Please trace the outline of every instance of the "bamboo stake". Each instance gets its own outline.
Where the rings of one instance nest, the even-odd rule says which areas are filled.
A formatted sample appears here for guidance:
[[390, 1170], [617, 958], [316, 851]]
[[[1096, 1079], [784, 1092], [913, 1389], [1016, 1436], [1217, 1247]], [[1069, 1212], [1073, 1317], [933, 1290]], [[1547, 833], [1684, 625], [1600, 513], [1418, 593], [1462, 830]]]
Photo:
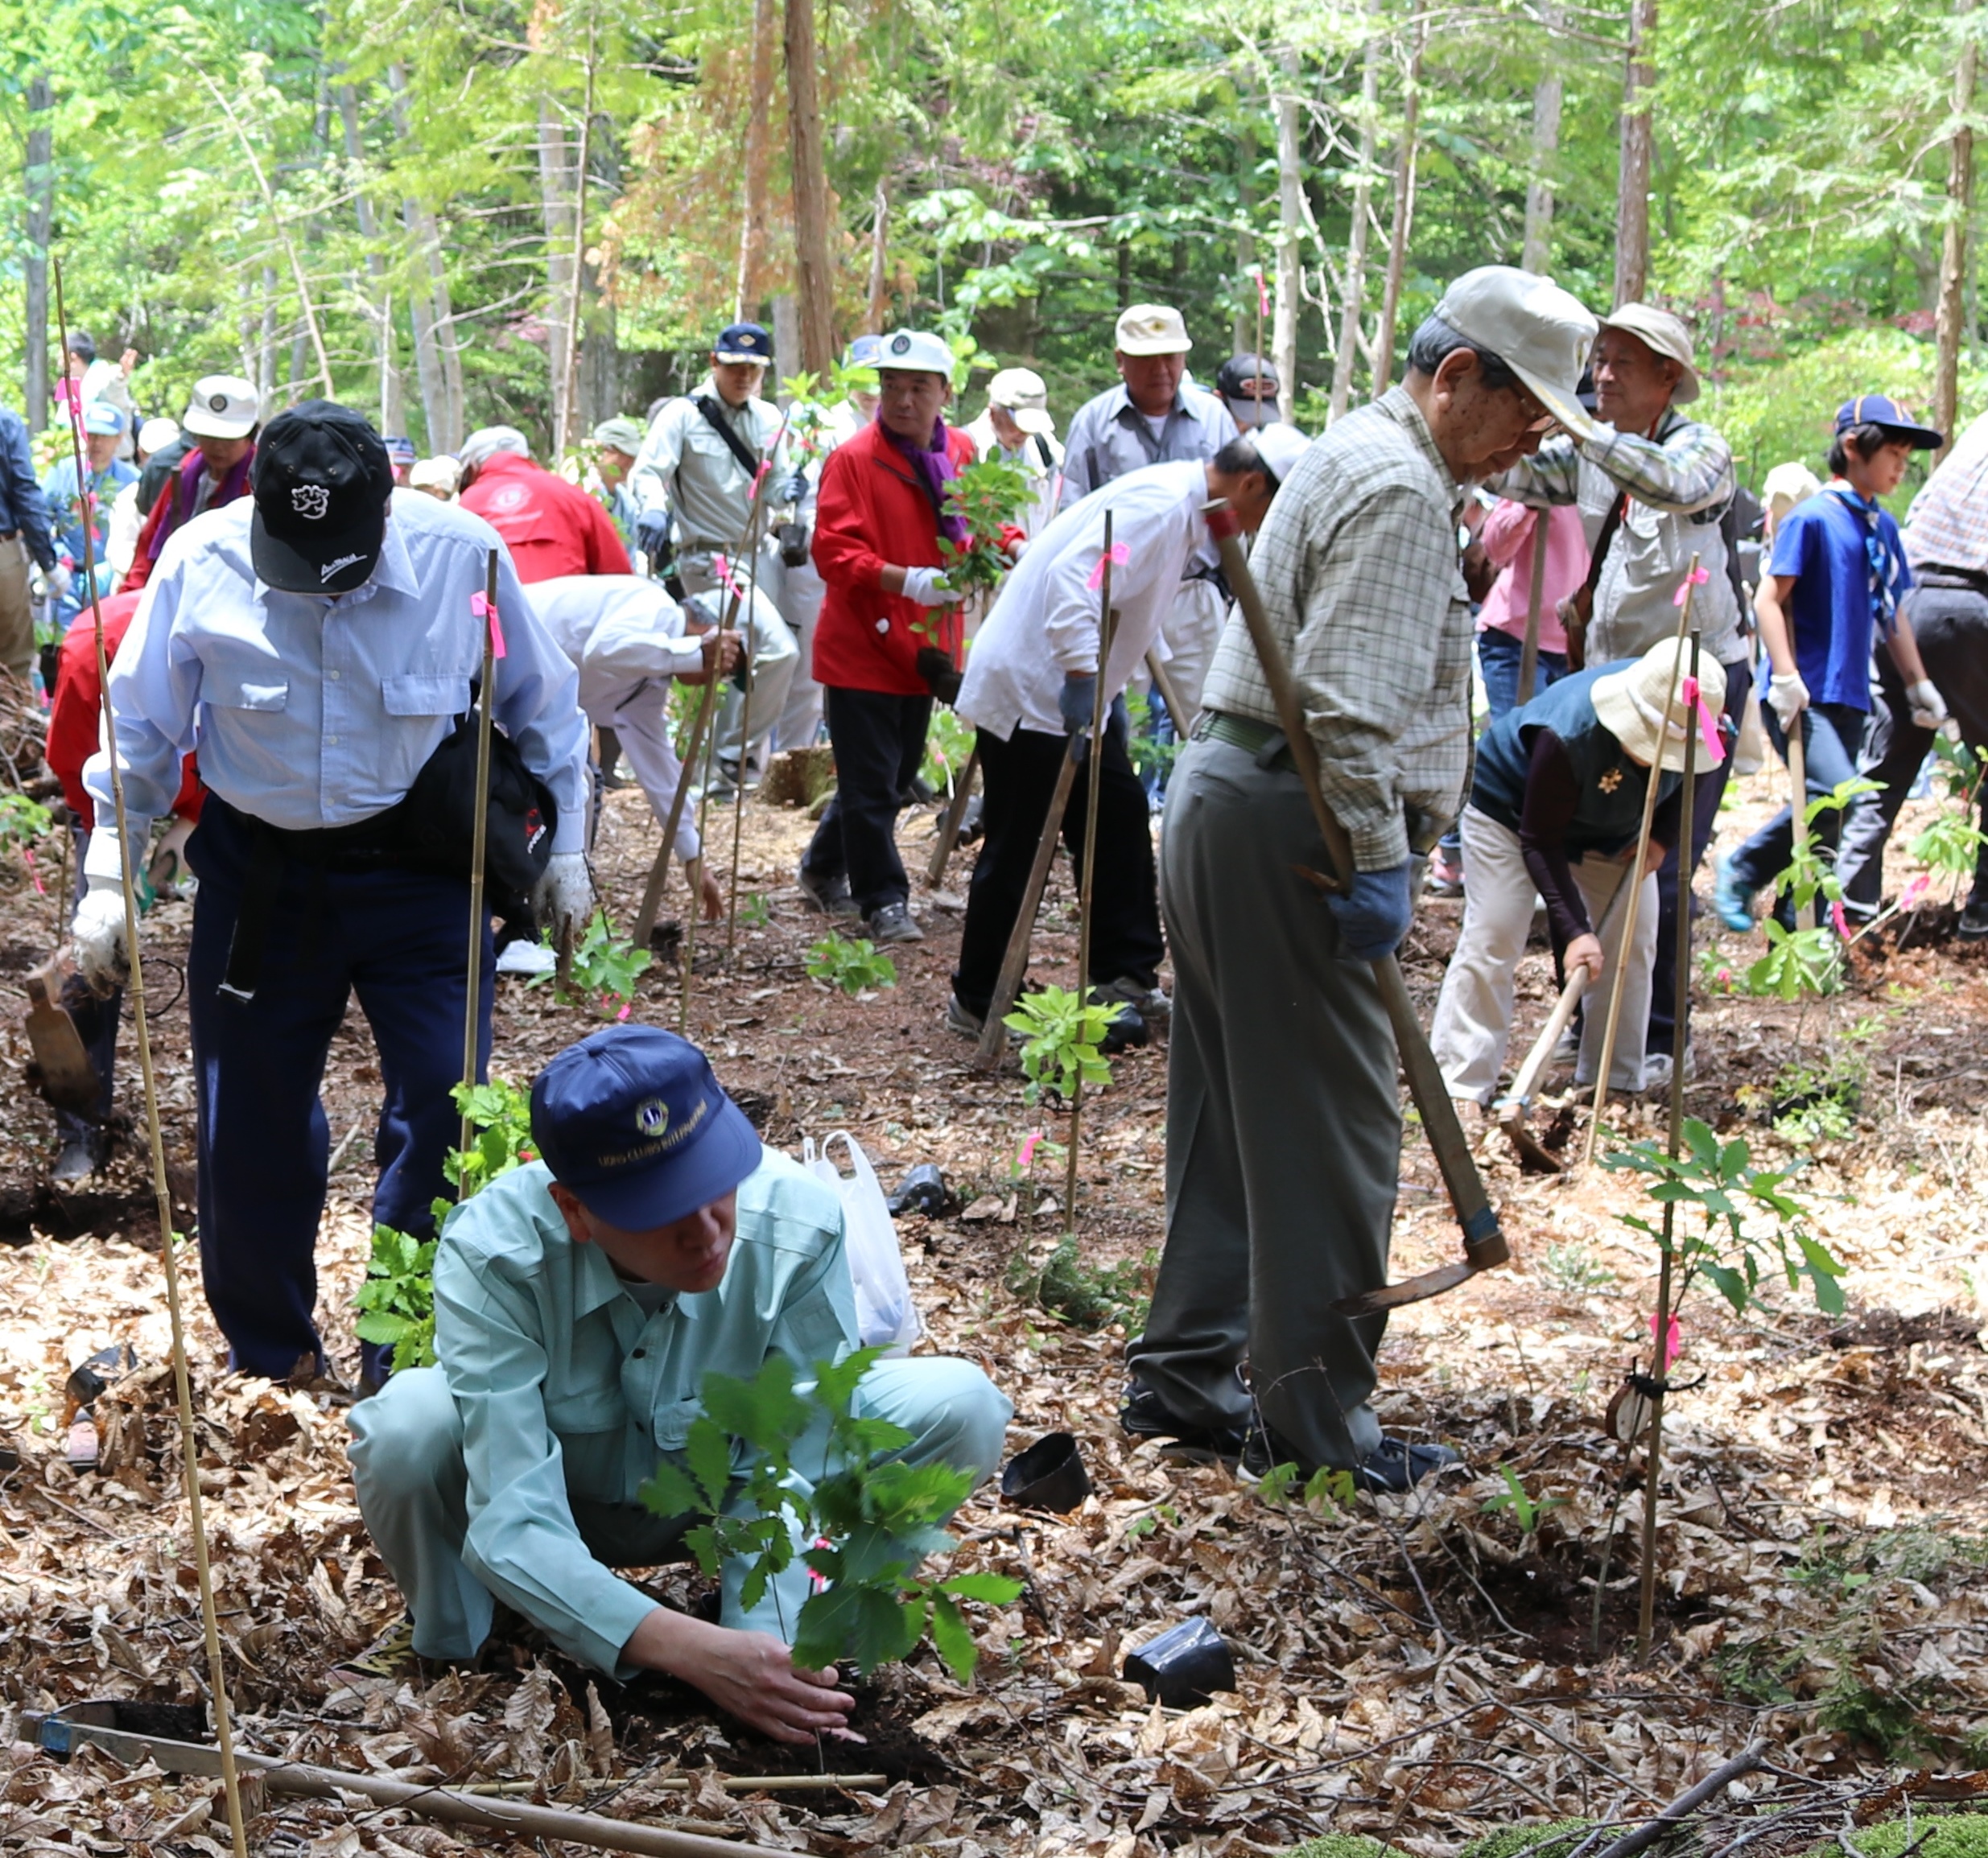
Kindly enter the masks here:
[[[488, 925], [485, 884], [493, 695], [493, 692], [498, 554], [493, 548], [487, 560], [477, 729], [478, 732], [470, 879], [470, 900], [462, 1084], [466, 1096], [478, 1081], [481, 1024], [480, 1003], [481, 942]], [[460, 1119], [459, 1147], [465, 1152], [471, 1148], [475, 1131], [466, 1105]], [[458, 1182], [459, 1200], [470, 1192], [467, 1172]]]
[[737, 919], [738, 880], [743, 822], [749, 768], [752, 704], [757, 680], [753, 666], [754, 629], [756, 626], [759, 555], [755, 548], [749, 572], [749, 616], [746, 636], [741, 648], [747, 670], [740, 715], [740, 753], [733, 807], [733, 826], [728, 885], [724, 970], [729, 974], [734, 962]]
[[939, 827], [938, 841], [931, 855], [926, 871], [926, 881], [929, 888], [936, 890], [942, 883], [949, 859], [955, 847], [979, 766], [978, 740], [955, 782], [954, 789]]
[[665, 826], [662, 845], [650, 875], [637, 919], [634, 934], [635, 946], [647, 949], [667, 880], [677, 834], [720, 680], [715, 670], [707, 677], [700, 697], [686, 753], [679, 767], [678, 785]]
[[[1661, 1464], [1662, 1432], [1673, 1281], [1672, 1242], [1677, 1202], [1666, 1198], [1663, 1208], [1660, 1267], [1656, 1317], [1648, 1469], [1646, 1472], [1639, 1609], [1638, 1662], [1648, 1660], [1652, 1636], [1656, 1571], [1657, 1503]], [[1669, 1083], [1667, 1152], [1673, 1164], [1681, 1153], [1690, 971], [1691, 928], [1689, 858], [1680, 863], [1686, 875], [1677, 913], [1672, 1072]], [[1685, 704], [1684, 756], [1679, 815], [1688, 834], [1693, 817], [1697, 733], [1695, 715], [1701, 641], [1695, 631], [1690, 637], [1690, 695]], [[1660, 770], [1661, 742], [1658, 765], [1651, 770], [1653, 790]]]
[[[103, 619], [94, 577], [93, 510], [89, 508], [79, 426], [70, 421], [71, 448], [83, 505], [84, 573], [92, 609], [104, 740], [107, 750], [120, 867], [130, 1001], [138, 1054], [171, 1330], [171, 1353], [185, 1489], [227, 1815], [235, 1858], [247, 1858], [245, 1823], [199, 1475], [199, 1454], [164, 1147], [139, 946], [138, 910], [124, 784], [110, 694]], [[59, 331], [65, 356], [68, 347], [61, 261], [52, 263]]]
[[1519, 707], [1528, 704], [1535, 693], [1540, 634], [1542, 621], [1544, 589], [1549, 538], [1550, 508], [1536, 510], [1528, 609], [1515, 701]]
[[[1658, 740], [1659, 756], [1650, 769], [1639, 830], [1629, 875], [1633, 885], [1628, 896], [1598, 1068], [1594, 1105], [1582, 1155], [1583, 1166], [1593, 1164], [1607, 1094], [1622, 999], [1635, 933], [1643, 881], [1642, 865], [1647, 854], [1660, 774], [1660, 754], [1675, 713], [1679, 671], [1682, 667], [1700, 557], [1693, 554], [1685, 581], [1672, 666]], [[1687, 818], [1683, 830], [1692, 830]]]
[[[1092, 896], [1101, 785], [1101, 764], [1107, 708], [1107, 670], [1115, 628], [1111, 602], [1114, 514], [1108, 508], [1104, 513], [1100, 576], [1100, 603], [1086, 810], [1086, 829], [1079, 888], [1079, 925], [1075, 991], [1081, 1007], [1088, 1005], [1091, 989], [1088, 972], [1092, 919]], [[1079, 1066], [1071, 1094], [1064, 1209], [1066, 1231], [1074, 1234], [1074, 1204], [1078, 1177], [1084, 1078]]]
[[1791, 821], [1793, 850], [1797, 860], [1806, 855], [1809, 834], [1807, 817], [1808, 800], [1805, 764], [1805, 738], [1802, 731], [1802, 715], [1798, 712], [1793, 728], [1787, 731], [1788, 760], [1792, 789]]

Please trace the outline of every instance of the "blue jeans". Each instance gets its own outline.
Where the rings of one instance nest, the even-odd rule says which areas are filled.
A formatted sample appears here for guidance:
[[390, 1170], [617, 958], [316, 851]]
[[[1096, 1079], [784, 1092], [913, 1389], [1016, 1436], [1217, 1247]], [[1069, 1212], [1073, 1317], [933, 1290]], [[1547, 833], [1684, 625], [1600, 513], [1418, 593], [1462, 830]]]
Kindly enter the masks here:
[[[1478, 633], [1476, 641], [1479, 666], [1490, 707], [1490, 720], [1494, 723], [1517, 706], [1516, 697], [1523, 650], [1523, 640], [1497, 629], [1487, 628]], [[1569, 673], [1565, 653], [1541, 650], [1537, 654], [1533, 695], [1536, 696]], [[1461, 864], [1461, 838], [1454, 826], [1438, 843], [1445, 863], [1454, 867]]]
[[[1829, 795], [1838, 785], [1856, 778], [1858, 756], [1869, 718], [1866, 711], [1842, 703], [1810, 704], [1800, 718], [1805, 755], [1806, 794], [1809, 801]], [[1793, 838], [1792, 809], [1784, 807], [1739, 847], [1729, 863], [1734, 878], [1751, 893], [1771, 884], [1790, 863]], [[1843, 814], [1826, 811], [1816, 822], [1813, 834], [1833, 858]], [[1788, 757], [1786, 734], [1771, 704], [1762, 703], [1762, 719], [1769, 738], [1785, 762]]]
[[[323, 871], [289, 861], [270, 917], [258, 986], [246, 1003], [217, 993], [226, 969], [253, 842], [253, 822], [210, 793], [187, 855], [200, 879], [187, 974], [197, 1114], [197, 1209], [204, 1292], [237, 1368], [253, 1375], [287, 1378], [299, 1359], [324, 1353], [312, 1317], [318, 1294], [314, 1252], [327, 1189], [330, 1133], [319, 1090], [328, 1051], [355, 991], [373, 1034], [385, 1098], [372, 1149], [381, 1172], [372, 1209], [375, 1221], [423, 1238], [434, 1234], [431, 1201], [451, 1193], [442, 1164], [460, 1132], [451, 1088], [461, 1081], [470, 888], [466, 880], [406, 870]], [[490, 1052], [494, 954], [486, 922], [480, 972], [480, 1079]]]

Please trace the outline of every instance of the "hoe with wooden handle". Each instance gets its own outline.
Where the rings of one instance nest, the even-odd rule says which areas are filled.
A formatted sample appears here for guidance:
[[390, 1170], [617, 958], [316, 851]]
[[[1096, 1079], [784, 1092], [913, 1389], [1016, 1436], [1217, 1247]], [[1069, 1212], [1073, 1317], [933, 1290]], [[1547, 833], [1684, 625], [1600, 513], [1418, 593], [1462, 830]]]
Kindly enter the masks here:
[[[1484, 1271], [1508, 1262], [1510, 1251], [1470, 1154], [1467, 1139], [1413, 1007], [1397, 958], [1392, 952], [1371, 963], [1376, 983], [1391, 1023], [1411, 1093], [1429, 1136], [1463, 1234], [1464, 1257], [1433, 1271], [1334, 1302], [1335, 1312], [1354, 1317], [1377, 1314], [1441, 1295]], [[1275, 636], [1239, 541], [1239, 527], [1224, 499], [1204, 505], [1204, 513], [1268, 686], [1292, 757], [1299, 773], [1335, 872], [1301, 874], [1325, 888], [1338, 889], [1354, 867], [1350, 838], [1323, 797], [1315, 746], [1305, 726], [1294, 680]]]

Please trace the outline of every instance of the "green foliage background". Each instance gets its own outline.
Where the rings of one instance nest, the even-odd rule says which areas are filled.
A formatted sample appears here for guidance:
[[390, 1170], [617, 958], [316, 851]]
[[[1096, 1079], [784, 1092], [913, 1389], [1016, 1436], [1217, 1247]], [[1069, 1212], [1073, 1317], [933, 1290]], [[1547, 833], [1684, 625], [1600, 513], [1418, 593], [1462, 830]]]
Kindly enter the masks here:
[[[779, 6], [767, 14], [769, 88], [754, 80], [752, 9], [699, 0], [658, 12], [589, 0], [6, 0], [0, 6], [0, 143], [19, 176], [0, 300], [0, 357], [21, 377], [30, 192], [49, 183], [74, 316], [109, 354], [136, 345], [140, 404], [177, 414], [192, 379], [221, 368], [267, 380], [276, 403], [311, 389], [319, 371], [301, 307], [312, 299], [337, 393], [377, 414], [384, 360], [406, 378], [406, 425], [425, 443], [410, 305], [430, 288], [411, 215], [433, 213], [469, 426], [501, 418], [549, 433], [548, 336], [568, 311], [554, 267], [574, 248], [547, 215], [540, 158], [559, 137], [589, 141], [584, 400], [589, 420], [692, 383], [711, 332], [739, 307], [767, 316], [793, 274]], [[1458, 271], [1520, 256], [1536, 84], [1557, 73], [1565, 84], [1549, 269], [1594, 305], [1610, 295], [1627, 0], [1546, 12], [1520, 0], [1468, 0], [1433, 14], [1396, 0], [1239, 9], [1223, 0], [817, 0], [839, 340], [869, 323], [873, 263], [881, 322], [938, 324], [967, 346], [977, 373], [1019, 360], [1046, 374], [1059, 415], [1111, 379], [1109, 321], [1124, 302], [1157, 298], [1186, 312], [1201, 375], [1256, 336], [1253, 262], [1272, 267], [1278, 231], [1274, 89], [1298, 97], [1301, 148], [1300, 396], [1327, 380], [1359, 162], [1360, 48], [1371, 35], [1382, 48], [1372, 179], [1376, 229], [1362, 303], [1370, 330], [1377, 309], [1412, 37], [1425, 27], [1416, 205], [1396, 346]], [[1726, 426], [1751, 481], [1784, 456], [1817, 460], [1830, 409], [1858, 390], [1927, 402], [1952, 82], [1963, 35], [1988, 31], [1988, 15], [1877, 0], [1796, 0], [1774, 7], [1664, 0], [1659, 39], [1652, 289], [1692, 318], [1707, 359], [1706, 412]], [[764, 176], [765, 237], [740, 289], [740, 227], [749, 174]], [[1988, 402], [1976, 340], [1969, 340], [1962, 409]], [[52, 171], [27, 172], [28, 132], [53, 130]], [[756, 94], [766, 102], [759, 155], [749, 150]], [[30, 110], [37, 76], [51, 85], [51, 108]]]

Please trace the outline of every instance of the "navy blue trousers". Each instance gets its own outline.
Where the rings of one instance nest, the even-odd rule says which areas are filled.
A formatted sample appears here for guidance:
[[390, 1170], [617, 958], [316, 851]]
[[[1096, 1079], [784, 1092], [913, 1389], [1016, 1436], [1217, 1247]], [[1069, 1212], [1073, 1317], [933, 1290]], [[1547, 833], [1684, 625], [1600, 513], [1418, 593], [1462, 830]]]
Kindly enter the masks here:
[[[301, 1357], [324, 1359], [314, 1316], [317, 1289], [314, 1251], [327, 1189], [330, 1136], [320, 1088], [330, 1043], [355, 991], [373, 1032], [385, 1094], [373, 1147], [379, 1176], [373, 1209], [376, 1222], [424, 1237], [432, 1234], [431, 1201], [450, 1193], [442, 1165], [460, 1129], [451, 1088], [461, 1079], [470, 888], [466, 880], [406, 871], [327, 871], [292, 861], [286, 866], [253, 999], [246, 1003], [220, 995], [253, 840], [253, 823], [210, 793], [187, 853], [199, 880], [187, 979], [196, 1085], [199, 1235], [205, 1294], [239, 1370], [276, 1378], [290, 1375]], [[494, 956], [487, 921], [481, 972], [479, 1077], [490, 1053]]]

